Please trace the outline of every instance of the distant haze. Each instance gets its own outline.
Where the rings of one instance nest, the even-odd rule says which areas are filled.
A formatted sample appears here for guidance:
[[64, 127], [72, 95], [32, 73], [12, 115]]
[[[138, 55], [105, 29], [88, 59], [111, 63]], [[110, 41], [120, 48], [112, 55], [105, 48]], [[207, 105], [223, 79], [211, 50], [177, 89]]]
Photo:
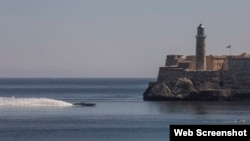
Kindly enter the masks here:
[[167, 54], [195, 55], [195, 38], [197, 26], [202, 23], [205, 27], [207, 55], [212, 54], [218, 55], [223, 54], [229, 55], [229, 51], [226, 46], [231, 45], [232, 54], [240, 54], [244, 52], [250, 53], [250, 0], [209, 0], [205, 1], [193, 0], [0, 0], [0, 77], [156, 77], [160, 66], [164, 66], [165, 60]]

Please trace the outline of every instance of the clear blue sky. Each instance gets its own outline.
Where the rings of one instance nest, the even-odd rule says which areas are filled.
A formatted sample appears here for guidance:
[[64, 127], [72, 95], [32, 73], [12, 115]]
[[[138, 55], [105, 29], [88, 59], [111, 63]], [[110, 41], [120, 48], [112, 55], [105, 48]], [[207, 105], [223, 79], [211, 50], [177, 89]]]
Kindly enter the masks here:
[[244, 52], [250, 53], [250, 0], [0, 0], [0, 77], [157, 77], [158, 70], [160, 66], [164, 66], [165, 60], [167, 54], [173, 54], [194, 55], [195, 51], [195, 41], [196, 29], [199, 24], [203, 23], [205, 27], [206, 40], [207, 46], [207, 54], [229, 54], [229, 50], [225, 46], [232, 45], [232, 54], [240, 54]]

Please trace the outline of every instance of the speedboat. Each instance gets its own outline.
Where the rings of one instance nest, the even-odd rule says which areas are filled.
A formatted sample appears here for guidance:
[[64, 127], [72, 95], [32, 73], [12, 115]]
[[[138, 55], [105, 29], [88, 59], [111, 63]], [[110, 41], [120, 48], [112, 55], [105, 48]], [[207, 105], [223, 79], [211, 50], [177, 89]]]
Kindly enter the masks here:
[[77, 103], [73, 103], [73, 105], [84, 106], [95, 106], [97, 104], [93, 103], [89, 103], [83, 102], [79, 102]]

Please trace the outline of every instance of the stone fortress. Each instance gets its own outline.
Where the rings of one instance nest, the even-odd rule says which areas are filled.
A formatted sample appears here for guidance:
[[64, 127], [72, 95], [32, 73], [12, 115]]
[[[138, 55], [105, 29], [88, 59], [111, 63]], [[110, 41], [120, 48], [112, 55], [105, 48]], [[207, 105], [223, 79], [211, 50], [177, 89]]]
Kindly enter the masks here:
[[156, 82], [149, 82], [149, 86], [145, 91], [143, 95], [145, 100], [217, 100], [250, 100], [250, 55], [246, 53], [242, 53], [241, 55], [222, 55], [218, 56], [214, 55], [206, 55], [206, 41], [205, 43], [206, 36], [204, 31], [205, 27], [201, 24], [197, 27], [196, 44], [196, 54], [184, 57], [183, 55], [167, 55], [166, 60], [165, 66], [159, 68], [158, 78]]

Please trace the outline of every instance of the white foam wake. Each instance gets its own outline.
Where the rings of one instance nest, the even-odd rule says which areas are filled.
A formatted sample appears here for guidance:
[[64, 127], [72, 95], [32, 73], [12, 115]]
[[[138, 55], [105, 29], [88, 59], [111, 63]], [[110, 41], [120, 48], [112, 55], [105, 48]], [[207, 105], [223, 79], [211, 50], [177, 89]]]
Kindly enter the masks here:
[[23, 98], [7, 97], [0, 97], [0, 106], [72, 106], [72, 104], [70, 103], [59, 100], [52, 99], [46, 98]]

